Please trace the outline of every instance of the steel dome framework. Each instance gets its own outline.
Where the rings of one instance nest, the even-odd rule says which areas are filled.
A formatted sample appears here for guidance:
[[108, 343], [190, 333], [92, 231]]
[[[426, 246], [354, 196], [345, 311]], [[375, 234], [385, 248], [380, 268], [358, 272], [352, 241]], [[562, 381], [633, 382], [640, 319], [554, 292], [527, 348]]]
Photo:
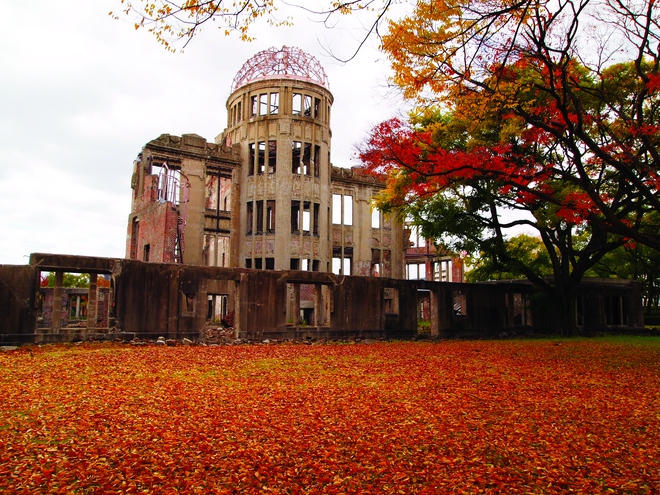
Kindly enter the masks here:
[[295, 47], [284, 46], [280, 49], [273, 47], [258, 53], [247, 61], [236, 74], [232, 84], [232, 92], [245, 85], [256, 80], [272, 78], [289, 78], [304, 79], [328, 88], [328, 82], [326, 73], [316, 58]]

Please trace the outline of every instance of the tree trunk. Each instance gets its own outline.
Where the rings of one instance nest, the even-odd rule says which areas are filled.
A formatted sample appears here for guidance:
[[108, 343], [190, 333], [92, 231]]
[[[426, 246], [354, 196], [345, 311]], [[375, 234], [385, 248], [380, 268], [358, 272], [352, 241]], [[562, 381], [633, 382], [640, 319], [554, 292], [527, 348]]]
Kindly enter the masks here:
[[576, 289], [567, 287], [563, 284], [555, 284], [554, 289], [554, 293], [551, 298], [551, 306], [554, 311], [554, 318], [557, 329], [561, 336], [572, 336], [579, 335], [580, 333], [577, 323]]

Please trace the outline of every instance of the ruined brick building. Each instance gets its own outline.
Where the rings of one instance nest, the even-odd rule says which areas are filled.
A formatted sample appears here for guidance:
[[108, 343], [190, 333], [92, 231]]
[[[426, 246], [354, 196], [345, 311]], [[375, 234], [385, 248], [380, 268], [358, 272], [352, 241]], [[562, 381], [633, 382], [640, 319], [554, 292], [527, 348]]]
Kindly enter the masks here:
[[439, 258], [432, 247], [420, 242], [414, 230], [412, 237], [400, 219], [374, 210], [371, 199], [384, 186], [381, 182], [354, 169], [333, 167], [331, 156], [331, 114], [333, 99], [325, 72], [316, 59], [295, 48], [284, 47], [260, 52], [244, 64], [235, 77], [227, 102], [228, 126], [211, 144], [198, 135], [186, 134], [180, 137], [165, 134], [147, 143], [136, 161], [132, 183], [133, 197], [128, 230], [126, 258], [138, 260], [211, 266], [327, 272], [338, 274], [450, 281], [461, 281], [460, 264], [452, 274], [450, 257]]
[[[235, 77], [227, 103], [228, 126], [212, 143], [195, 134], [163, 135], [145, 145], [135, 162], [125, 259], [33, 253], [27, 266], [0, 265], [0, 343], [56, 342], [82, 339], [184, 337], [202, 340], [228, 322], [235, 337], [251, 339], [350, 338], [411, 338], [423, 329], [434, 337], [479, 336], [521, 331], [554, 332], [554, 315], [547, 305], [533, 305], [537, 290], [527, 281], [504, 281], [476, 284], [463, 284], [461, 263], [439, 255], [414, 227], [372, 208], [372, 197], [384, 187], [380, 181], [355, 169], [333, 167], [331, 157], [331, 112], [333, 100], [324, 71], [315, 59], [294, 48], [265, 50], [247, 61]], [[639, 284], [627, 280], [584, 280], [578, 292], [577, 326], [582, 332], [631, 331], [644, 327]], [[63, 281], [65, 273], [89, 275], [88, 288], [65, 288]], [[53, 274], [54, 287], [39, 286], [46, 273]]]

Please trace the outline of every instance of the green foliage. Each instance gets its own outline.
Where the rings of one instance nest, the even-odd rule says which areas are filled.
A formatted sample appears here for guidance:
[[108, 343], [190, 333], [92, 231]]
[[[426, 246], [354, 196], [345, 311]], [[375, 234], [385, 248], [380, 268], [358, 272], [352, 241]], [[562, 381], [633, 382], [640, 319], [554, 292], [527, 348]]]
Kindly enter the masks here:
[[[80, 274], [64, 273], [63, 276], [62, 287], [71, 288], [85, 288], [89, 287], [89, 274]], [[43, 287], [55, 287], [55, 272], [50, 272], [46, 274], [42, 274], [40, 285]]]
[[544, 277], [553, 275], [553, 270], [549, 255], [542, 241], [538, 238], [524, 234], [520, 234], [503, 243], [508, 256], [503, 260], [483, 252], [471, 261], [471, 269], [465, 273], [467, 282], [475, 282], [495, 280], [525, 279], [526, 275], [511, 263], [507, 263], [506, 259], [514, 259], [526, 265], [539, 277]]
[[660, 252], [646, 246], [634, 244], [627, 244], [607, 254], [595, 265], [589, 271], [586, 275], [595, 277], [608, 278], [632, 279], [641, 282], [645, 305], [648, 309], [660, 307]]

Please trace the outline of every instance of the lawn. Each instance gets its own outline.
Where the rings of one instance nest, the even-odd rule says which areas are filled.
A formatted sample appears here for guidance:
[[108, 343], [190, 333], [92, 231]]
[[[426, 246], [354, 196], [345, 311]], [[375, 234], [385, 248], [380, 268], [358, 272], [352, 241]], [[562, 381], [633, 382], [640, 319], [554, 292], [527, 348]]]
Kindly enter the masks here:
[[283, 494], [340, 493], [344, 494], [523, 493], [657, 493], [660, 488], [660, 338], [579, 340], [463, 341], [337, 345], [274, 345], [147, 347], [111, 344], [29, 347], [0, 354], [0, 493], [158, 493]]

